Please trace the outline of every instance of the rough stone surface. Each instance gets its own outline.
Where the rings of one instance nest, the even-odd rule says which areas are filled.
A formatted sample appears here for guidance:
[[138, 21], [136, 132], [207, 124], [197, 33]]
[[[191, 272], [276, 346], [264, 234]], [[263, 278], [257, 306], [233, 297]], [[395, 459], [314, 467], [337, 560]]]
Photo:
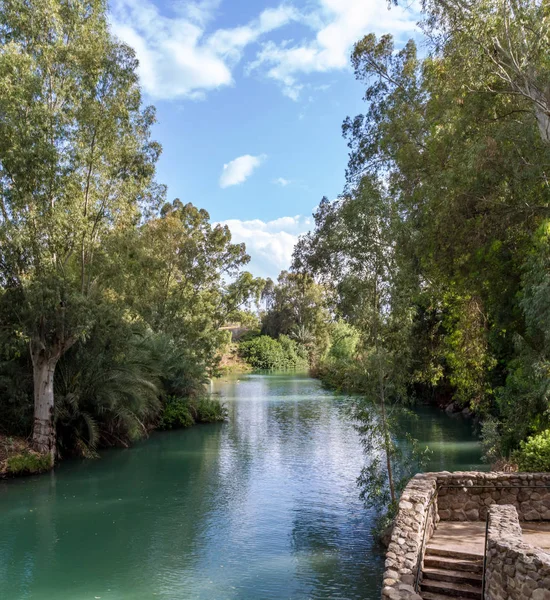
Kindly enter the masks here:
[[435, 473], [439, 489], [438, 494], [439, 515], [442, 520], [459, 521], [485, 521], [489, 507], [493, 505], [513, 505], [517, 510], [521, 521], [533, 521], [548, 520], [550, 516], [550, 473], [504, 473], [458, 472], [454, 473]]
[[[419, 557], [423, 555], [424, 546], [433, 533], [438, 517], [435, 492], [437, 485], [437, 478], [432, 474], [419, 474], [410, 481], [402, 495], [390, 542], [386, 556], [384, 583], [382, 598], [393, 600], [423, 600], [414, 590], [418, 566]], [[423, 539], [425, 528], [427, 533]]]
[[486, 584], [485, 596], [486, 600], [550, 600], [550, 555], [523, 542], [522, 533], [516, 508], [512, 505], [490, 506], [488, 518]]
[[[418, 570], [423, 568], [422, 561], [425, 547], [439, 521], [485, 521], [489, 512], [499, 506], [506, 505], [516, 510], [516, 520], [531, 521], [550, 520], [550, 473], [524, 473], [441, 472], [420, 474], [413, 477], [403, 492], [386, 556], [384, 583], [381, 598], [396, 600], [421, 600], [420, 596], [410, 589], [415, 587]], [[508, 556], [506, 561], [507, 571], [501, 566], [500, 571], [493, 569], [494, 581], [508, 581], [518, 595], [496, 595], [487, 598], [493, 600], [523, 598], [537, 600], [550, 600], [550, 572], [543, 570], [544, 575], [536, 580], [531, 576], [534, 569], [532, 561], [520, 562], [517, 570], [513, 568], [516, 558]], [[534, 552], [546, 556], [550, 562], [550, 555], [526, 545]], [[512, 584], [518, 576], [522, 583]]]

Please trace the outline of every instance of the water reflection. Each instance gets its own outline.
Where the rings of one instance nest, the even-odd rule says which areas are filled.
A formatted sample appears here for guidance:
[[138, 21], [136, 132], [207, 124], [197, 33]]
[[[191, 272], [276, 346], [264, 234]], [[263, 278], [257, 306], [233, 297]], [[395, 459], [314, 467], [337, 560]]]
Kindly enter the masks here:
[[[195, 599], [224, 600], [334, 599], [363, 600], [379, 598], [383, 558], [370, 533], [373, 516], [359, 501], [356, 480], [364, 460], [355, 429], [342, 415], [346, 400], [320, 389], [319, 383], [301, 375], [251, 375], [219, 382], [214, 386], [228, 404], [229, 423], [155, 435], [131, 450], [105, 452], [101, 460], [66, 462], [52, 475], [0, 484], [0, 597], [10, 600], [152, 599], [181, 600]], [[479, 450], [468, 422], [450, 419], [442, 413], [423, 409], [410, 430], [424, 443], [435, 441], [433, 468], [469, 468], [479, 463]]]

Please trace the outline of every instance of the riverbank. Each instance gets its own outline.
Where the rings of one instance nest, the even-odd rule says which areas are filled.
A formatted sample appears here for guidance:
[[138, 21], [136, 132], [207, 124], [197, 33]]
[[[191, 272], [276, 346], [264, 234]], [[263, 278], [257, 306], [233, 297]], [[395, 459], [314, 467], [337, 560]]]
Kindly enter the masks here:
[[26, 474], [35, 474], [47, 471], [53, 467], [49, 456], [42, 455], [31, 448], [29, 442], [25, 439], [20, 437], [8, 436], [0, 434], [0, 478], [4, 478]]
[[239, 345], [236, 343], [230, 343], [222, 355], [217, 369], [220, 378], [235, 373], [246, 373], [252, 371], [252, 367], [244, 360], [243, 360], [239, 354]]
[[[365, 389], [364, 373], [360, 364], [354, 360], [329, 360], [321, 363], [311, 370], [310, 375], [319, 380], [326, 389], [351, 394], [363, 394]], [[416, 394], [417, 404], [429, 406], [445, 411], [448, 415], [461, 415], [467, 418], [478, 419], [478, 415], [467, 406], [463, 406], [454, 400], [452, 390], [448, 389], [447, 393], [427, 398], [420, 394]]]
[[[189, 399], [170, 397], [165, 400], [164, 409], [159, 421], [155, 425], [148, 428], [144, 427], [140, 435], [132, 441], [106, 444], [99, 443], [91, 452], [88, 447], [80, 455], [73, 453], [64, 458], [80, 458], [89, 459], [98, 457], [97, 450], [113, 447], [119, 447], [128, 448], [137, 442], [147, 438], [151, 432], [178, 429], [185, 429], [196, 425], [223, 422], [227, 417], [227, 410], [218, 398], [208, 397]], [[46, 472], [52, 469], [64, 459], [58, 457], [53, 464], [49, 456], [34, 451], [28, 438], [0, 434], [0, 478], [6, 478], [33, 475]]]

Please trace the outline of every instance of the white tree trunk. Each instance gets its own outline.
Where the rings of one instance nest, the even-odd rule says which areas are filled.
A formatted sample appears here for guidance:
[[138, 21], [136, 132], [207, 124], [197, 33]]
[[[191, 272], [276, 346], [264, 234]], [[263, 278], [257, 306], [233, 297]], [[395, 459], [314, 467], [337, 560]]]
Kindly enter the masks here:
[[539, 127], [540, 133], [542, 138], [546, 143], [550, 143], [550, 107], [549, 110], [545, 111], [541, 109], [536, 109], [535, 113]]
[[48, 358], [41, 353], [33, 357], [34, 399], [34, 411], [33, 444], [34, 449], [44, 454], [50, 454], [52, 461], [52, 465], [55, 458], [56, 444], [56, 434], [54, 412], [54, 375], [57, 359]]

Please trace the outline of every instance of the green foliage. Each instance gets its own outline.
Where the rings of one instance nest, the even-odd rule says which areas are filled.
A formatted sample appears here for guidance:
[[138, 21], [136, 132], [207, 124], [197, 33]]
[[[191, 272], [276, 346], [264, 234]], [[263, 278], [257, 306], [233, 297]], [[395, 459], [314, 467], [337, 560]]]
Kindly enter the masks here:
[[162, 392], [161, 378], [162, 367], [151, 346], [151, 340], [130, 327], [115, 322], [105, 324], [103, 331], [96, 331], [87, 344], [78, 344], [60, 361], [56, 379], [56, 418], [58, 438], [58, 451], [63, 454], [77, 453], [86, 456], [93, 456], [99, 446], [126, 445], [147, 435], [161, 409], [160, 396]]
[[[375, 509], [380, 518], [378, 525], [391, 520], [397, 511], [399, 497], [411, 477], [424, 470], [430, 455], [429, 449], [420, 447], [415, 439], [408, 432], [403, 430], [403, 424], [416, 416], [402, 406], [394, 405], [390, 412], [383, 411], [381, 404], [375, 404], [363, 398], [357, 398], [351, 407], [351, 414], [356, 423], [366, 458], [366, 463], [357, 479], [360, 490], [360, 495], [367, 507]], [[392, 494], [388, 474], [388, 460], [391, 466], [392, 485], [394, 489]], [[398, 444], [397, 439], [405, 440]]]
[[189, 399], [180, 397], [168, 396], [165, 401], [163, 411], [160, 420], [159, 428], [167, 430], [177, 428], [183, 428], [191, 426], [195, 423], [189, 407]]
[[163, 411], [160, 420], [159, 428], [165, 430], [189, 427], [197, 423], [211, 423], [224, 421], [227, 415], [227, 411], [219, 399], [207, 397], [203, 397], [195, 399], [184, 398], [180, 397], [168, 396], [165, 401]]
[[311, 276], [305, 273], [282, 271], [279, 276], [276, 284], [270, 280], [266, 283], [261, 296], [266, 306], [266, 310], [262, 317], [262, 333], [274, 338], [278, 338], [282, 335], [288, 335], [308, 351], [310, 364], [315, 365], [325, 352], [328, 345], [329, 330], [331, 318], [328, 309], [328, 300], [326, 289], [321, 285], [315, 282]]
[[330, 332], [330, 344], [328, 354], [328, 358], [343, 361], [354, 359], [360, 340], [360, 332], [353, 326], [340, 320], [333, 325]]
[[41, 455], [34, 452], [28, 451], [23, 453], [14, 455], [9, 457], [6, 462], [6, 470], [8, 474], [12, 475], [31, 474], [35, 474], [47, 471], [52, 467], [51, 457], [48, 455]]
[[330, 293], [335, 315], [356, 328], [360, 337], [353, 357], [324, 355], [316, 370], [327, 385], [364, 392], [372, 402], [407, 401], [414, 397], [444, 405], [453, 400], [472, 409], [484, 419], [487, 457], [508, 456], [525, 437], [549, 428], [550, 319], [550, 247], [547, 221], [550, 198], [546, 169], [550, 161], [550, 95], [549, 4], [539, 0], [497, 1], [425, 0], [422, 23], [431, 52], [419, 57], [414, 40], [396, 48], [392, 36], [369, 34], [357, 43], [351, 58], [357, 79], [365, 85], [366, 112], [345, 121], [342, 128], [350, 149], [346, 189], [337, 201], [322, 200], [315, 214], [315, 229], [300, 239], [294, 253], [294, 268], [322, 283]]
[[287, 369], [307, 369], [308, 365], [308, 351], [306, 346], [286, 335], [280, 335], [277, 341], [282, 349], [284, 365], [282, 368]]
[[483, 451], [483, 459], [492, 466], [499, 461], [503, 456], [502, 441], [499, 425], [499, 421], [493, 417], [489, 417], [482, 422], [482, 426], [481, 439]]
[[239, 355], [255, 369], [265, 370], [280, 369], [306, 369], [308, 364], [307, 357], [307, 350], [296, 342], [287, 336], [281, 335], [278, 340], [265, 335], [262, 335], [249, 341], [241, 342], [239, 346]]
[[332, 358], [328, 358], [320, 363], [314, 371], [315, 376], [320, 379], [323, 384], [326, 388], [346, 392], [362, 392], [364, 374], [358, 361]]
[[195, 423], [211, 423], [224, 421], [227, 417], [227, 409], [219, 399], [207, 396], [191, 400], [191, 409]]
[[162, 148], [150, 138], [155, 119], [155, 109], [143, 106], [134, 51], [111, 34], [104, 0], [22, 2], [9, 0], [0, 5], [0, 324], [0, 417], [10, 432], [32, 434], [34, 448], [48, 454], [75, 452], [93, 455], [99, 445], [126, 444], [145, 435], [157, 420], [163, 399], [169, 395], [196, 397], [202, 393], [207, 376], [213, 372], [228, 334], [219, 328], [258, 301], [265, 282], [241, 270], [249, 260], [243, 244], [233, 244], [227, 226], [212, 225], [206, 211], [180, 201], [166, 202], [165, 188], [155, 182], [155, 165]]
[[517, 462], [520, 471], [537, 472], [550, 472], [550, 429], [529, 438], [525, 441], [521, 442], [520, 448], [516, 453], [514, 457]]

